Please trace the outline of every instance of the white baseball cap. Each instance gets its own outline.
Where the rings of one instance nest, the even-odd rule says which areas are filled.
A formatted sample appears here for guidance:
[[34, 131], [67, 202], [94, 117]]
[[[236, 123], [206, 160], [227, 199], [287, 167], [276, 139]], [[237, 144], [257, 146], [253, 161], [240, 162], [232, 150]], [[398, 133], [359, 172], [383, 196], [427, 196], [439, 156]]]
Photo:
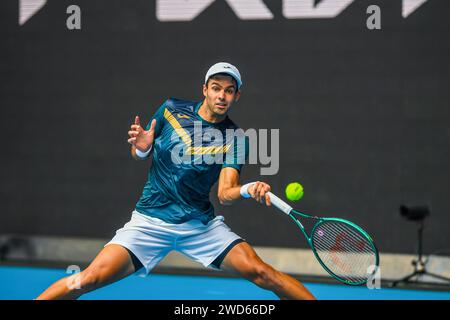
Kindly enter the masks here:
[[223, 73], [227, 74], [231, 76], [235, 79], [237, 83], [238, 88], [239, 90], [242, 84], [241, 76], [238, 69], [233, 65], [229, 63], [223, 62], [219, 62], [210, 67], [206, 74], [205, 79], [205, 84], [206, 84], [209, 78], [214, 75], [219, 73]]

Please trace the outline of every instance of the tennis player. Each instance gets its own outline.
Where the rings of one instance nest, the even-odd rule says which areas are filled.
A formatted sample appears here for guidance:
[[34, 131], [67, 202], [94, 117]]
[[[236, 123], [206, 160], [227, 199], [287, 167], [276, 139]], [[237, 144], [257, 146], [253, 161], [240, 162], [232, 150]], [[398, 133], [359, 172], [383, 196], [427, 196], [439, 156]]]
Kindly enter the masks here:
[[[134, 273], [148, 274], [171, 250], [176, 250], [209, 268], [218, 269], [234, 273], [265, 289], [270, 290], [282, 299], [314, 299], [313, 295], [296, 279], [275, 269], [260, 259], [249, 243], [233, 232], [224, 222], [224, 216], [215, 216], [213, 207], [209, 200], [210, 189], [218, 181], [218, 197], [221, 205], [230, 205], [243, 198], [250, 198], [270, 206], [270, 198], [266, 193], [271, 190], [269, 184], [259, 181], [240, 185], [239, 178], [243, 163], [237, 155], [241, 155], [236, 136], [231, 139], [201, 139], [201, 146], [192, 143], [197, 140], [194, 133], [200, 128], [203, 136], [211, 132], [221, 132], [226, 137], [226, 130], [239, 128], [227, 117], [232, 104], [240, 98], [242, 81], [238, 68], [228, 63], [221, 62], [214, 65], [208, 70], [203, 87], [204, 101], [197, 102], [169, 99], [161, 105], [144, 130], [137, 116], [128, 133], [132, 156], [138, 160], [152, 159], [146, 184], [129, 222], [117, 231], [115, 236], [104, 247], [84, 271], [59, 280], [46, 289], [37, 299], [75, 299], [86, 293], [122, 279]], [[197, 161], [208, 155], [224, 161]], [[190, 155], [192, 161], [184, 161], [179, 155]]]

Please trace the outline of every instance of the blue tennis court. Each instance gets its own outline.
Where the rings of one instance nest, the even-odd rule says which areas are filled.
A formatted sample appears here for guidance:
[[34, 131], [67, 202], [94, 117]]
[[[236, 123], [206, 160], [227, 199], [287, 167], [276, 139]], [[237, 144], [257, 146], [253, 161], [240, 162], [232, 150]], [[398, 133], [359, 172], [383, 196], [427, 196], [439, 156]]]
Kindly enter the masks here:
[[[125, 300], [129, 299], [144, 300], [254, 300], [266, 300], [279, 299], [272, 293], [262, 289], [253, 284], [242, 279], [205, 276], [172, 275], [164, 274], [153, 274], [145, 278], [133, 275], [120, 281], [85, 295], [80, 299], [95, 300]], [[304, 285], [320, 300], [450, 300], [450, 292], [383, 288], [371, 290], [365, 287], [353, 287], [337, 284], [308, 283]], [[67, 275], [64, 269], [6, 266], [0, 266], [0, 299], [26, 300], [33, 299], [53, 282]]]

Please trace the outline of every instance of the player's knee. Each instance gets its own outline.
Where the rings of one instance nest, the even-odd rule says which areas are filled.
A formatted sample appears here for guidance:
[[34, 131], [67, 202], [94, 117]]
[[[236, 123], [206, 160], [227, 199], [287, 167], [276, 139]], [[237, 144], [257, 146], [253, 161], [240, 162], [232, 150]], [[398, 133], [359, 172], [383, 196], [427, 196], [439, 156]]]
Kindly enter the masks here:
[[97, 270], [87, 269], [73, 276], [68, 278], [68, 285], [70, 290], [75, 293], [83, 294], [91, 291], [97, 289], [100, 285], [100, 272]]
[[277, 276], [277, 271], [270, 266], [264, 263], [258, 263], [253, 265], [250, 274], [249, 272], [250, 280], [259, 286], [267, 289], [274, 290], [278, 288], [281, 284]]

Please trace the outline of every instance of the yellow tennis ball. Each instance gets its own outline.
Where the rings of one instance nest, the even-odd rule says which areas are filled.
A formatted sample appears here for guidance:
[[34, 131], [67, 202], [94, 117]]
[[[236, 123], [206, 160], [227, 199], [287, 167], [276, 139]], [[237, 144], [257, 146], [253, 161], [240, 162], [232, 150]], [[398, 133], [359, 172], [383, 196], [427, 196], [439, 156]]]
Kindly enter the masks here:
[[304, 195], [304, 191], [303, 187], [300, 183], [296, 182], [293, 182], [288, 184], [285, 190], [286, 197], [291, 201], [296, 201], [300, 200], [303, 196]]

